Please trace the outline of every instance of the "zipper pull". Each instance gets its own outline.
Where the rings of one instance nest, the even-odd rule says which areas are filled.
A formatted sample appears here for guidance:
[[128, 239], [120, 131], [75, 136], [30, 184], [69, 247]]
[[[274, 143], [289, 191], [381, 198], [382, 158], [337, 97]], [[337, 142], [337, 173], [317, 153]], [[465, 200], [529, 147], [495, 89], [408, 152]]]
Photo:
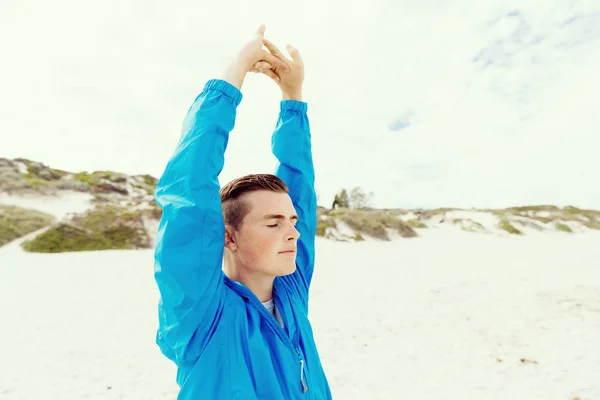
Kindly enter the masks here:
[[302, 389], [303, 393], [306, 393], [308, 390], [308, 388], [305, 382], [304, 377], [304, 360], [300, 360], [301, 370], [301, 374], [300, 374]]

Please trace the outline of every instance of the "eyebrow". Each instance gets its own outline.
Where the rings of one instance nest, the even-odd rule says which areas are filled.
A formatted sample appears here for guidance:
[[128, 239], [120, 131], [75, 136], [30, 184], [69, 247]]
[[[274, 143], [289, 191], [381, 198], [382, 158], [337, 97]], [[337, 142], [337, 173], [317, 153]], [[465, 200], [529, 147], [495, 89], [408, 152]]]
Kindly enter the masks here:
[[[271, 219], [285, 219], [287, 218], [283, 215], [279, 214], [269, 214], [264, 216], [264, 219], [268, 220]], [[298, 216], [294, 214], [290, 218], [290, 220], [298, 220]]]

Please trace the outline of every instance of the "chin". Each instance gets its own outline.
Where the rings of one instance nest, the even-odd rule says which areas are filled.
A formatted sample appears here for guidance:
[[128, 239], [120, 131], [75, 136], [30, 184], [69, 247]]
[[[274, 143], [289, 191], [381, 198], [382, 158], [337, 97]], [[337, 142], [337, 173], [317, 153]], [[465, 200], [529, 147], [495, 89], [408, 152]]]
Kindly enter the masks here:
[[286, 265], [281, 267], [278, 275], [280, 276], [284, 276], [289, 275], [294, 273], [296, 269], [296, 265], [295, 262], [291, 265]]

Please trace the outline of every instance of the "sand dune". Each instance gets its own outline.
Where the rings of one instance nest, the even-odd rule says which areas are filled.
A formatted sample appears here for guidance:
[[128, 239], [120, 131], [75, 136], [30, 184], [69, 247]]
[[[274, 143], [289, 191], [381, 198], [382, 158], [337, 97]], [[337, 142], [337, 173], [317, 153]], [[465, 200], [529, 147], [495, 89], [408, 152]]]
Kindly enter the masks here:
[[[549, 234], [515, 238], [431, 230], [417, 240], [410, 239], [388, 242], [337, 243], [320, 238], [317, 243], [318, 265], [312, 290], [311, 319], [335, 399], [562, 399], [600, 399], [600, 241], [600, 234]], [[162, 356], [154, 344], [157, 294], [152, 275], [152, 251], [115, 251], [45, 255], [23, 253], [16, 241], [0, 249], [0, 299], [2, 318], [0, 337], [0, 399], [176, 399], [174, 366]]]

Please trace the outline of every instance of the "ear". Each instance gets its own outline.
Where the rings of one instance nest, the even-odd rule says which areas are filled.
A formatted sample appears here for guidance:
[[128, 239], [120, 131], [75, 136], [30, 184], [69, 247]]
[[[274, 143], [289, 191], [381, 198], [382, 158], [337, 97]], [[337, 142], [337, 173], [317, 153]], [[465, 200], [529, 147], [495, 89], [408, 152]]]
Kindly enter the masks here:
[[234, 231], [232, 227], [226, 224], [225, 229], [225, 248], [230, 249], [228, 250], [235, 251], [237, 248], [237, 246], [234, 239], [234, 235], [233, 233]]

